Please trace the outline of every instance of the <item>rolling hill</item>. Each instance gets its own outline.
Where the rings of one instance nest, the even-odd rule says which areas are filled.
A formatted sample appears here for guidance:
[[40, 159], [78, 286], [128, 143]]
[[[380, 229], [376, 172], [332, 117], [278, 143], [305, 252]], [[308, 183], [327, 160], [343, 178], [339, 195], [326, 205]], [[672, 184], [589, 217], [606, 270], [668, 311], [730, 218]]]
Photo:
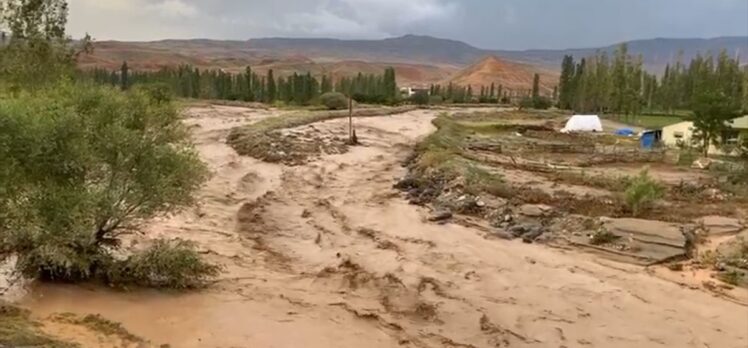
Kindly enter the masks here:
[[535, 66], [526, 65], [500, 59], [494, 56], [488, 56], [476, 63], [460, 71], [444, 83], [451, 83], [463, 86], [472, 86], [473, 90], [478, 90], [483, 86], [489, 86], [493, 83], [497, 86], [502, 85], [505, 89], [524, 92], [531, 88], [533, 83], [534, 75], [537, 72], [540, 76], [540, 80], [541, 94], [550, 95], [558, 80], [558, 74], [546, 70]]
[[[532, 73], [539, 72], [544, 89], [549, 89], [564, 55], [573, 55], [577, 58], [592, 55], [599, 51], [613, 52], [618, 45], [598, 48], [560, 50], [536, 50], [516, 51], [480, 49], [459, 41], [423, 36], [407, 35], [401, 37], [379, 40], [356, 40], [269, 38], [244, 41], [226, 41], [202, 39], [188, 40], [167, 40], [148, 42], [130, 42], [104, 41], [95, 43], [93, 54], [82, 59], [80, 63], [82, 68], [101, 67], [116, 70], [124, 60], [134, 69], [155, 69], [182, 64], [191, 64], [200, 68], [219, 68], [231, 71], [241, 71], [249, 64], [258, 71], [277, 70], [280, 75], [287, 75], [293, 72], [347, 76], [363, 73], [381, 72], [387, 65], [396, 68], [399, 84], [426, 84], [450, 81], [474, 85], [501, 83], [510, 88], [530, 88]], [[681, 58], [686, 62], [699, 53], [715, 52], [725, 49], [732, 55], [748, 51], [748, 37], [724, 37], [711, 39], [664, 39], [642, 40], [628, 42], [630, 54], [643, 56], [646, 68], [651, 71], [660, 72], [682, 52]], [[501, 57], [486, 60], [485, 57]]]

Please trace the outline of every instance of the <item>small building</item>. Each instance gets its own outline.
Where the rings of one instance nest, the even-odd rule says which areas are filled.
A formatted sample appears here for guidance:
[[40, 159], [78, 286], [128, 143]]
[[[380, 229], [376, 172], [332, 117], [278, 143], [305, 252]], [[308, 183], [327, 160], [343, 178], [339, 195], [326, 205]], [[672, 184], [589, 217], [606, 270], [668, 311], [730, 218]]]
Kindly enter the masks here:
[[684, 121], [678, 123], [666, 126], [662, 128], [662, 140], [663, 145], [670, 147], [691, 146], [695, 130], [693, 121]]
[[403, 98], [409, 98], [419, 93], [424, 93], [428, 95], [430, 95], [430, 88], [428, 87], [419, 86], [415, 86], [413, 87], [404, 87], [400, 88], [400, 93]]
[[[694, 143], [694, 136], [696, 129], [693, 122], [689, 121], [682, 122], [667, 126], [662, 129], [662, 144], [669, 147], [685, 147], [699, 145]], [[731, 129], [722, 134], [722, 138], [727, 144], [731, 143], [736, 144], [741, 142], [748, 141], [748, 115], [734, 119], [728, 124]], [[720, 155], [725, 154], [716, 147], [710, 144], [709, 154]]]
[[739, 118], [733, 119], [730, 125], [732, 131], [724, 137], [729, 141], [734, 141], [738, 143], [748, 141], [748, 115]]

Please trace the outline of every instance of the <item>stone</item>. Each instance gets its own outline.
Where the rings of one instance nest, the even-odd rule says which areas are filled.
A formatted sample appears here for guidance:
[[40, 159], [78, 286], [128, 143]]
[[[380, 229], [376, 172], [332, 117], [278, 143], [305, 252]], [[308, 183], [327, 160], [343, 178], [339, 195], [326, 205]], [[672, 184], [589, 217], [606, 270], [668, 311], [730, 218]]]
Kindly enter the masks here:
[[449, 219], [453, 216], [452, 212], [451, 212], [447, 210], [437, 210], [429, 217], [429, 221], [434, 222], [444, 221]]
[[494, 230], [492, 234], [494, 236], [500, 239], [509, 240], [511, 240], [515, 238], [512, 234], [506, 231], [502, 230]]
[[704, 170], [709, 169], [714, 162], [712, 159], [706, 158], [701, 158], [699, 159], [698, 159], [692, 163], [691, 168], [696, 169], [700, 169]]
[[736, 234], [743, 230], [745, 227], [738, 219], [719, 216], [709, 216], [701, 218], [697, 223], [704, 226], [704, 228], [708, 231], [709, 235], [725, 235]]
[[507, 231], [510, 233], [515, 237], [522, 237], [527, 231], [526, 226], [522, 225], [515, 225], [517, 226], [513, 226]]
[[528, 243], [530, 243], [534, 241], [539, 237], [545, 232], [544, 228], [541, 226], [532, 226], [523, 236], [523, 242]]
[[524, 205], [519, 208], [520, 214], [529, 217], [543, 217], [549, 215], [553, 208], [549, 206], [545, 205], [531, 205]]

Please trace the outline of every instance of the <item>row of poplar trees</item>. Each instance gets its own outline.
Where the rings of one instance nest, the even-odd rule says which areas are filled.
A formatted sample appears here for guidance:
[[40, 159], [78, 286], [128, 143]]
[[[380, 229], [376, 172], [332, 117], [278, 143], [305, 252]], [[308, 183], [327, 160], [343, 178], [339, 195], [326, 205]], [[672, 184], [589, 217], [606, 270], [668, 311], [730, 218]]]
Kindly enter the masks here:
[[334, 91], [342, 92], [360, 102], [379, 103], [395, 103], [398, 98], [395, 70], [388, 67], [382, 75], [370, 74], [360, 74], [352, 78], [345, 77], [335, 81], [329, 76], [314, 77], [310, 73], [276, 77], [272, 68], [262, 77], [248, 66], [243, 73], [232, 73], [217, 69], [201, 70], [188, 64], [177, 67], [166, 67], [156, 71], [132, 71], [125, 62], [118, 71], [110, 71], [102, 69], [96, 69], [80, 72], [83, 76], [98, 83], [107, 84], [127, 89], [136, 84], [162, 84], [168, 86], [176, 96], [186, 98], [228, 100], [239, 100], [253, 102], [273, 103], [277, 101], [298, 105], [308, 105], [314, 103], [319, 95]]
[[622, 44], [610, 58], [605, 51], [576, 62], [572, 56], [565, 56], [562, 63], [558, 102], [561, 108], [584, 112], [611, 113], [621, 115], [636, 115], [646, 112], [673, 113], [679, 110], [692, 110], [698, 98], [705, 93], [717, 91], [736, 107], [748, 110], [748, 69], [741, 69], [738, 58], [732, 58], [724, 50], [716, 57], [699, 55], [686, 65], [678, 59], [676, 63], [667, 66], [663, 75], [659, 77], [644, 70], [642, 56], [632, 57], [628, 52], [627, 45]]

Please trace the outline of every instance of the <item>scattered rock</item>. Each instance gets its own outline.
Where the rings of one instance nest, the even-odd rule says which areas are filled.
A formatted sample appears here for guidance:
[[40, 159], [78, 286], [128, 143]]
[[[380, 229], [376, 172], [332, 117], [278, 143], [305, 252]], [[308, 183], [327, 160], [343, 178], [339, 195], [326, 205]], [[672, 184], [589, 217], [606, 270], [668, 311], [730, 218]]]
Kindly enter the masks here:
[[545, 232], [545, 229], [541, 226], [534, 226], [529, 229], [527, 233], [523, 235], [523, 242], [527, 243], [531, 243], [533, 242]]
[[511, 240], [515, 238], [512, 234], [506, 231], [502, 230], [494, 230], [492, 233], [492, 235], [500, 239], [509, 240]]
[[718, 216], [708, 216], [699, 220], [697, 223], [701, 224], [708, 231], [710, 235], [721, 235], [734, 234], [738, 233], [744, 229], [745, 227], [738, 219]]
[[552, 212], [553, 208], [549, 206], [545, 205], [524, 205], [519, 208], [520, 214], [529, 217], [533, 217], [537, 218], [547, 216]]
[[515, 237], [522, 237], [526, 232], [527, 234], [527, 229], [525, 225], [515, 225], [517, 226], [513, 226], [507, 231], [510, 233]]
[[311, 212], [309, 210], [305, 209], [304, 209], [301, 215], [302, 218], [306, 218], [305, 219], [310, 217], [311, 216]]
[[437, 210], [429, 217], [429, 221], [434, 222], [438, 222], [447, 220], [452, 218], [453, 215], [451, 211], [445, 210]]
[[700, 158], [692, 163], [691, 168], [696, 169], [700, 169], [704, 170], [709, 168], [712, 164], [712, 160], [708, 158]]
[[524, 224], [522, 225], [516, 225], [509, 228], [509, 231], [513, 236], [518, 237], [529, 238], [531, 241], [543, 234], [545, 230], [541, 225], [534, 225]]

